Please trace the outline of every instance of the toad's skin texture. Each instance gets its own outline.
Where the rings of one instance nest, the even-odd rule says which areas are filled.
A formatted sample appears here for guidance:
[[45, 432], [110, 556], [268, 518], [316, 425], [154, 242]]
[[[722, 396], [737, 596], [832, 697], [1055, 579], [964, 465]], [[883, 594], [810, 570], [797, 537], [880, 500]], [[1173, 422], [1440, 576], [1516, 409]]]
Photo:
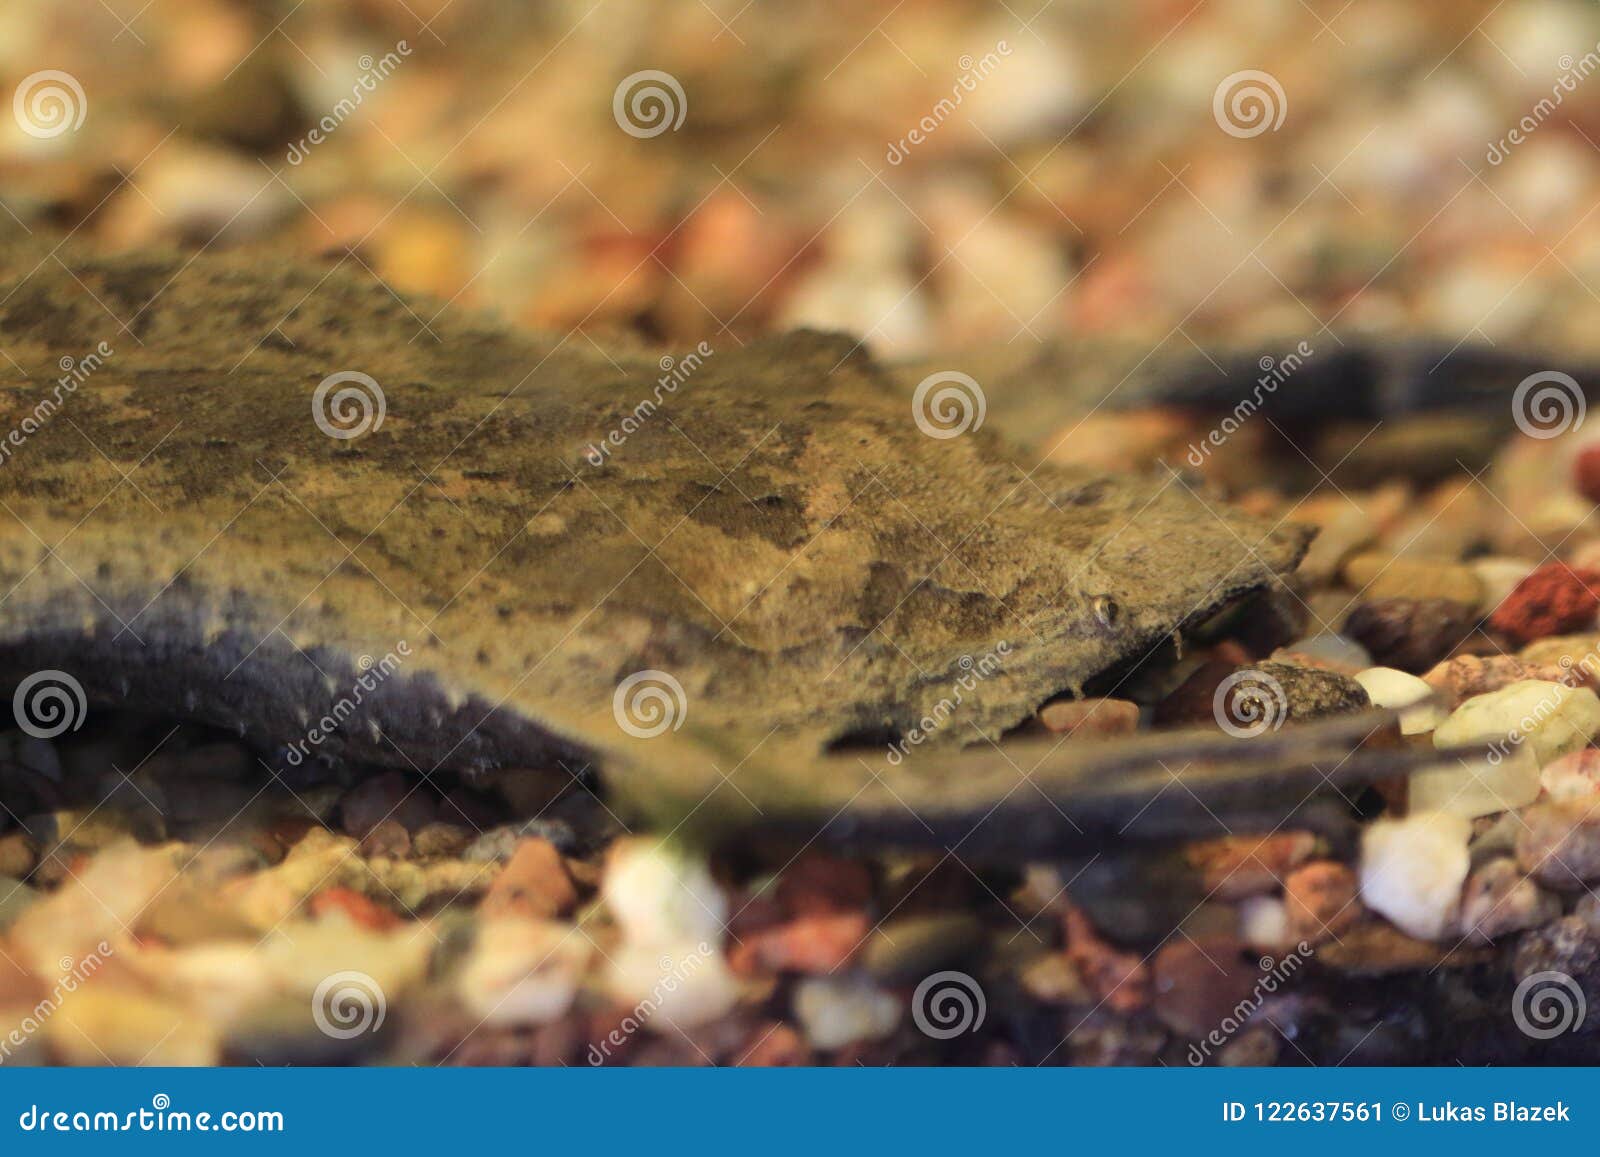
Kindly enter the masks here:
[[[45, 666], [70, 671], [95, 703], [155, 709], [240, 730], [276, 762], [352, 689], [364, 660], [410, 651], [307, 755], [398, 766], [478, 771], [557, 760], [595, 766], [623, 808], [667, 818], [798, 820], [881, 794], [885, 771], [916, 807], [982, 815], [1016, 786], [1015, 774], [964, 777], [949, 753], [1025, 720], [1045, 699], [1146, 654], [1199, 616], [1293, 568], [1307, 535], [1232, 512], [1177, 483], [1096, 477], [1046, 465], [1027, 473], [986, 430], [940, 440], [921, 433], [904, 398], [850, 340], [806, 333], [712, 352], [674, 390], [658, 390], [659, 354], [519, 333], [472, 315], [406, 305], [361, 273], [208, 256], [54, 257], [12, 251], [0, 305], [0, 345], [25, 376], [0, 389], [0, 424], [26, 432], [0, 466], [0, 669], [12, 682]], [[952, 695], [967, 663], [999, 653], [1000, 668], [962, 691], [950, 717], [896, 767], [882, 757], [817, 759], [830, 742], [862, 732], [903, 733]], [[341, 370], [371, 375], [385, 395], [383, 423], [352, 439], [329, 437], [312, 418], [317, 385]], [[613, 712], [617, 684], [639, 670], [667, 671], [684, 690], [674, 729], [647, 741], [626, 734]], [[104, 340], [113, 352], [51, 413], [22, 427], [60, 375], [62, 358], [84, 359]], [[585, 452], [659, 395], [660, 404], [595, 466]]]

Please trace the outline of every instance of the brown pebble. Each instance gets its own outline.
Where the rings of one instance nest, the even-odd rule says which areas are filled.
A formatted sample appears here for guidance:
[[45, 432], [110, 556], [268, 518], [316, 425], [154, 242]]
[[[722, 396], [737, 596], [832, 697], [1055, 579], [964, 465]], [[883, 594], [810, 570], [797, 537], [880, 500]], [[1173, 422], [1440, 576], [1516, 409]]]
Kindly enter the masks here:
[[776, 900], [783, 912], [790, 916], [845, 912], [865, 908], [871, 901], [873, 889], [872, 872], [864, 862], [815, 852], [807, 852], [785, 869], [776, 886]]
[[410, 836], [402, 825], [393, 819], [385, 819], [376, 825], [358, 844], [358, 854], [367, 859], [381, 856], [398, 859], [404, 858], [410, 853], [412, 844]]
[[1427, 670], [1449, 655], [1476, 626], [1478, 619], [1475, 609], [1460, 603], [1439, 599], [1387, 598], [1363, 603], [1355, 608], [1344, 625], [1343, 632], [1366, 648], [1377, 664], [1415, 673]]
[[560, 854], [550, 842], [541, 838], [531, 837], [519, 841], [513, 854], [494, 879], [480, 904], [479, 912], [485, 916], [517, 915], [538, 919], [550, 919], [565, 915], [576, 906], [578, 899], [576, 887], [567, 872]]
[[1079, 735], [1086, 738], [1102, 738], [1131, 734], [1137, 730], [1139, 715], [1139, 705], [1127, 700], [1108, 698], [1091, 698], [1078, 700], [1063, 700], [1047, 704], [1039, 712], [1040, 721], [1052, 732], [1068, 735]]
[[445, 822], [435, 822], [423, 826], [411, 838], [412, 851], [416, 856], [428, 858], [439, 857], [458, 857], [478, 834], [468, 828]]
[[1241, 959], [1241, 945], [1235, 940], [1213, 936], [1197, 939], [1186, 935], [1172, 938], [1155, 955], [1151, 969], [1153, 977], [1153, 1010], [1158, 1018], [1182, 1037], [1197, 1038], [1220, 1026], [1250, 994], [1258, 976], [1253, 962], [1247, 966]]
[[1475, 607], [1482, 601], [1482, 582], [1468, 566], [1372, 553], [1356, 555], [1345, 563], [1342, 574], [1346, 584], [1360, 592], [1365, 600], [1399, 597], [1448, 600]]
[[392, 819], [408, 831], [414, 831], [439, 818], [433, 801], [422, 787], [411, 782], [399, 772], [389, 772], [367, 777], [348, 791], [340, 801], [340, 823], [344, 832], [358, 839], [363, 838], [383, 820]]

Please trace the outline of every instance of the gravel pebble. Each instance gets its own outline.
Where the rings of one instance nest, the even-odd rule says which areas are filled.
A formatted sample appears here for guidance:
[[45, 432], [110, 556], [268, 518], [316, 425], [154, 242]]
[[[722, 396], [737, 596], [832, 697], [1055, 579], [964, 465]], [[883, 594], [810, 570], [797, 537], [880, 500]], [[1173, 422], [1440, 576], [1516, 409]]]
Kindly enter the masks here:
[[1545, 637], [1570, 633], [1594, 626], [1600, 606], [1600, 570], [1579, 569], [1557, 562], [1539, 567], [1520, 583], [1490, 617], [1490, 624], [1520, 646]]
[[1469, 606], [1448, 600], [1411, 598], [1407, 597], [1368, 601], [1352, 609], [1343, 631], [1366, 648], [1378, 664], [1413, 673], [1425, 671], [1447, 657], [1472, 631], [1477, 621], [1476, 612]]
[[1087, 738], [1106, 738], [1130, 734], [1137, 730], [1140, 711], [1138, 705], [1128, 700], [1108, 698], [1091, 698], [1079, 700], [1062, 700], [1047, 704], [1039, 711], [1039, 719], [1049, 731], [1065, 735], [1075, 735]]
[[1446, 718], [1447, 710], [1437, 702], [1435, 688], [1416, 676], [1393, 668], [1377, 667], [1359, 672], [1352, 677], [1367, 693], [1373, 706], [1399, 710], [1401, 732], [1406, 735], [1423, 734], [1433, 730]]
[[1335, 938], [1355, 923], [1364, 912], [1358, 897], [1359, 883], [1356, 874], [1346, 865], [1331, 860], [1306, 864], [1290, 873], [1284, 881], [1284, 900], [1288, 939], [1293, 942], [1305, 941], [1314, 944]]
[[1468, 877], [1463, 888], [1460, 916], [1461, 934], [1474, 936], [1485, 942], [1513, 932], [1541, 926], [1562, 915], [1559, 898], [1542, 888], [1524, 872], [1511, 857], [1496, 858], [1473, 871]]
[[1362, 901], [1410, 936], [1425, 940], [1440, 939], [1451, 925], [1469, 867], [1468, 844], [1472, 831], [1468, 819], [1441, 813], [1424, 813], [1401, 820], [1380, 819], [1363, 833], [1360, 872], [1360, 888]]
[[899, 1025], [903, 1012], [901, 1001], [863, 976], [848, 975], [835, 977], [810, 977], [797, 984], [792, 1000], [794, 1012], [810, 1044], [817, 1049], [834, 1050], [856, 1041], [881, 1039], [891, 1034]]
[[1583, 799], [1569, 802], [1537, 804], [1521, 813], [1525, 827], [1517, 839], [1516, 852], [1518, 865], [1541, 884], [1562, 891], [1582, 890], [1588, 881], [1600, 879], [1600, 808], [1593, 800]]

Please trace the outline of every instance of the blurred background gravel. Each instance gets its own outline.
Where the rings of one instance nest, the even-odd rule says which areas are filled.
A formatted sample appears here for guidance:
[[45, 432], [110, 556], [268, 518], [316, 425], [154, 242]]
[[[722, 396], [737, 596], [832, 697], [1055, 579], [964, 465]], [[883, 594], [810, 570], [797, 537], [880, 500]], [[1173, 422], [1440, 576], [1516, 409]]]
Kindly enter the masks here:
[[[81, 86], [81, 125], [48, 135], [0, 117], [0, 213], [31, 230], [66, 229], [112, 250], [164, 241], [193, 249], [260, 245], [358, 264], [393, 290], [494, 309], [527, 326], [595, 334], [625, 330], [680, 346], [805, 325], [850, 329], [893, 358], [1083, 334], [1111, 334], [1170, 349], [1281, 334], [1428, 332], [1455, 339], [1592, 347], [1599, 272], [1600, 12], [1581, 0], [1415, 4], [1394, 0], [1085, 0], [789, 2], [782, 0], [603, 0], [526, 4], [484, 0], [54, 0], [0, 6], [0, 80], [9, 95], [42, 70], [65, 72]], [[613, 113], [619, 84], [644, 69], [669, 74], [677, 122], [627, 130]], [[1269, 75], [1265, 110], [1218, 102], [1224, 80], [1246, 69]], [[1534, 126], [1518, 144], [1506, 136], [1525, 117]]]

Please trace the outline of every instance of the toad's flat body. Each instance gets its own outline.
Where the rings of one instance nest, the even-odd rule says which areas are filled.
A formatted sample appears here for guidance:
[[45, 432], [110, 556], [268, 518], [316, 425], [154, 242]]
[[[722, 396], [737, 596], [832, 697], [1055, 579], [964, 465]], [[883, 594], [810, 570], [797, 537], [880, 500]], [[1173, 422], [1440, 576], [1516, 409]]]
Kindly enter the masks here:
[[[667, 816], [739, 810], [768, 819], [811, 817], [881, 792], [886, 762], [820, 754], [853, 734], [901, 735], [935, 713], [943, 724], [891, 774], [900, 804], [982, 814], [1005, 796], [1017, 777], [938, 782], [959, 746], [995, 739], [1050, 697], [1145, 655], [1194, 620], [1294, 567], [1306, 535], [1230, 511], [1177, 478], [1126, 481], [1017, 460], [987, 430], [933, 438], [882, 372], [846, 339], [803, 333], [749, 346], [708, 347], [666, 369], [657, 353], [526, 334], [448, 309], [427, 321], [364, 274], [209, 257], [76, 258], [12, 253], [0, 299], [0, 343], [22, 376], [0, 389], [0, 423], [12, 430], [0, 476], [0, 657], [12, 681], [45, 666], [69, 671], [98, 703], [138, 706], [237, 729], [280, 760], [286, 743], [321, 756], [404, 767], [485, 770], [563, 759], [593, 762], [623, 805]], [[342, 413], [366, 432], [345, 439], [335, 394], [316, 394], [330, 374], [367, 374], [383, 393], [383, 416]], [[663, 672], [671, 727], [641, 739], [655, 719], [627, 717], [616, 687], [639, 671]]]

